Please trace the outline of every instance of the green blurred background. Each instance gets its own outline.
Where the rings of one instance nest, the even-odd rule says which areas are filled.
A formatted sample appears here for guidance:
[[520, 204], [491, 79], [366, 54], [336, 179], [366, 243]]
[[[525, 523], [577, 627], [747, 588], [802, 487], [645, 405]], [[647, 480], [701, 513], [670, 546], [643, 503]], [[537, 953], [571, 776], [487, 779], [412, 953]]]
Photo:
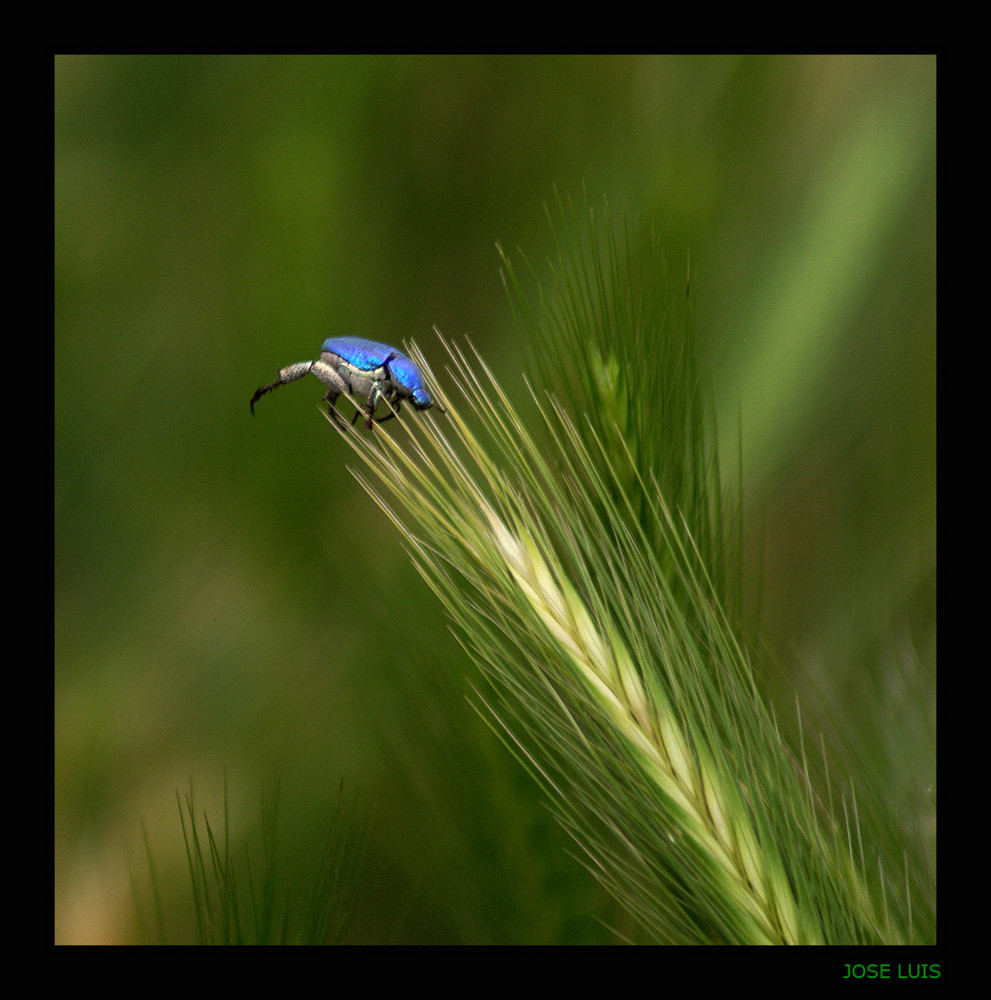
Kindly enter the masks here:
[[409, 565], [396, 532], [346, 471], [352, 455], [317, 412], [320, 384], [309, 379], [262, 400], [252, 420], [247, 400], [285, 364], [315, 357], [325, 336], [353, 334], [396, 342], [413, 337], [442, 370], [433, 324], [448, 338], [469, 334], [510, 392], [522, 398], [522, 347], [503, 292], [495, 243], [538, 260], [553, 249], [542, 207], [557, 187], [656, 225], [676, 277], [690, 255], [697, 330], [713, 371], [723, 445], [734, 454], [741, 427], [751, 603], [774, 661], [826, 710], [876, 772], [889, 806], [913, 839], [931, 845], [935, 644], [936, 61], [934, 57], [56, 57], [55, 62], [55, 942], [136, 940], [130, 866], [142, 873], [141, 820], [147, 825], [166, 899], [181, 913], [190, 893], [174, 794], [194, 784], [198, 806], [218, 823], [226, 769], [234, 834], [256, 828], [262, 799], [278, 782], [287, 851], [300, 859], [318, 841], [342, 780], [370, 837], [351, 940], [431, 942], [570, 942], [615, 940], [602, 923], [636, 934], [575, 861], [531, 784], [466, 700], [474, 670], [449, 632], [440, 606]]

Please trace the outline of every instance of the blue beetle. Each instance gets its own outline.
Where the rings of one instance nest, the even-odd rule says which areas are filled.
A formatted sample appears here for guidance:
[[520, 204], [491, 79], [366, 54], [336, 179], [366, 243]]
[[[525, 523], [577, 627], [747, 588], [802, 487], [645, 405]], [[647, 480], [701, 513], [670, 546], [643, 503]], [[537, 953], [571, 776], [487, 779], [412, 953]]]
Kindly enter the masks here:
[[338, 397], [345, 392], [368, 401], [364, 407], [356, 412], [351, 424], [356, 422], [359, 414], [364, 413], [367, 428], [371, 428], [376, 407], [383, 401], [390, 405], [391, 413], [375, 421], [381, 423], [398, 414], [402, 401], [409, 401], [416, 410], [425, 410], [435, 406], [442, 412], [447, 412], [434, 402], [424, 386], [420, 370], [409, 357], [387, 344], [351, 336], [330, 338], [323, 342], [320, 360], [297, 363], [282, 369], [275, 381], [258, 389], [250, 401], [251, 411], [254, 415], [254, 405], [262, 395], [280, 386], [297, 380], [311, 372], [327, 386], [325, 397], [330, 415], [337, 423], [342, 419], [335, 407]]

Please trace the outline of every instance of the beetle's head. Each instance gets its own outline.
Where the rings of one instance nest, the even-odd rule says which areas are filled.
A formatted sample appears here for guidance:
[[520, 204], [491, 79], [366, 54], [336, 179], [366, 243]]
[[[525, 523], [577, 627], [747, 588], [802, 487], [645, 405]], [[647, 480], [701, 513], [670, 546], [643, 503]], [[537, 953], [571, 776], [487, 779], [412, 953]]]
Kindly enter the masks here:
[[425, 410], [430, 408], [435, 405], [432, 399], [426, 390], [421, 387], [418, 387], [412, 390], [411, 399], [413, 406], [418, 410]]

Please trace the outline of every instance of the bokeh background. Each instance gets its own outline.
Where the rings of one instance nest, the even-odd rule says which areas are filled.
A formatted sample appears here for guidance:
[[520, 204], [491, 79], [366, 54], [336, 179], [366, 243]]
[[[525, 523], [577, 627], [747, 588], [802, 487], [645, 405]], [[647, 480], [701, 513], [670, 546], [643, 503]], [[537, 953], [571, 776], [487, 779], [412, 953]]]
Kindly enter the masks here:
[[655, 225], [676, 275], [690, 262], [696, 327], [713, 373], [720, 429], [728, 453], [742, 447], [751, 604], [776, 669], [835, 721], [915, 845], [931, 852], [934, 792], [936, 305], [936, 62], [934, 57], [64, 57], [55, 58], [55, 655], [54, 694], [55, 942], [136, 941], [134, 886], [142, 896], [143, 822], [170, 912], [188, 912], [189, 888], [175, 796], [194, 785], [198, 807], [220, 823], [225, 772], [233, 835], [249, 835], [274, 785], [290, 855], [318, 842], [342, 783], [369, 838], [350, 940], [417, 942], [594, 942], [633, 931], [575, 860], [528, 778], [475, 713], [466, 696], [474, 675], [433, 596], [408, 564], [396, 532], [347, 472], [351, 454], [316, 410], [321, 386], [309, 379], [264, 398], [252, 420], [247, 400], [286, 363], [313, 358], [327, 335], [416, 340], [442, 368], [433, 325], [449, 338], [470, 335], [510, 393], [522, 393], [523, 349], [502, 289], [496, 243], [538, 261], [553, 248], [542, 206], [560, 189]]

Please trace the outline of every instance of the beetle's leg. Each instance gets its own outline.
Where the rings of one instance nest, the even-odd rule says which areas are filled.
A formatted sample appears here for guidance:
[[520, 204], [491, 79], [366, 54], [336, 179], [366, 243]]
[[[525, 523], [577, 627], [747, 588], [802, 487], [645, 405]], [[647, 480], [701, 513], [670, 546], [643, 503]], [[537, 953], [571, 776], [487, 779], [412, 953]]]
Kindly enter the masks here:
[[[386, 393], [382, 388], [382, 380], [377, 380], [369, 394], [368, 401], [363, 411], [366, 429], [372, 429], [374, 414], [381, 400], [387, 398]], [[386, 379], [389, 379], [388, 362], [393, 355], [390, 355], [383, 365], [386, 373]]]
[[376, 418], [375, 422], [379, 424], [395, 417], [399, 414], [401, 407], [401, 400], [397, 399], [394, 405], [392, 405], [389, 414], [381, 418]]
[[[388, 415], [378, 418], [374, 418], [374, 422], [380, 424], [397, 416], [401, 409], [401, 399], [396, 397], [394, 402], [387, 396], [383, 394], [381, 397], [387, 404], [390, 408]], [[367, 412], [367, 418], [366, 427], [371, 428], [373, 420], [374, 410]]]
[[375, 385], [370, 393], [368, 401], [364, 407], [358, 407], [352, 420], [352, 426], [356, 425], [359, 416], [365, 418], [365, 425], [368, 429], [371, 425], [371, 415], [374, 411], [377, 405], [379, 393], [377, 385]]
[[328, 404], [328, 414], [334, 423], [340, 426], [345, 426], [344, 418], [340, 411], [336, 409], [336, 402], [339, 397], [339, 393], [328, 390], [324, 397], [324, 401]]
[[339, 373], [331, 365], [321, 360], [312, 362], [309, 371], [324, 383], [328, 389], [327, 398], [333, 396], [334, 400], [349, 388]]
[[343, 425], [343, 418], [336, 408], [336, 403], [339, 397], [348, 387], [338, 372], [330, 365], [322, 360], [314, 361], [310, 371], [328, 387], [324, 398], [328, 406], [328, 414], [334, 423], [339, 425]]
[[301, 362], [286, 367], [279, 371], [277, 379], [271, 383], [260, 388], [255, 392], [250, 402], [250, 408], [254, 415], [254, 404], [265, 394], [280, 386], [297, 380], [308, 374], [317, 362]]
[[280, 386], [298, 380], [310, 372], [321, 380], [327, 387], [328, 391], [325, 397], [329, 404], [330, 408], [335, 413], [334, 404], [341, 393], [347, 388], [343, 380], [336, 370], [324, 361], [319, 360], [297, 363], [283, 368], [278, 374], [278, 378], [271, 383], [258, 389], [253, 396], [250, 402], [250, 410], [254, 414], [254, 404], [265, 394]]
[[371, 429], [373, 424], [373, 419], [375, 410], [378, 404], [378, 393], [376, 389], [370, 398], [365, 411], [365, 425], [366, 429]]
[[[369, 399], [368, 407], [366, 411], [366, 428], [371, 429], [373, 422], [381, 423], [397, 415], [399, 408], [399, 400], [392, 409], [390, 396], [395, 397], [395, 389], [389, 363], [399, 356], [397, 352], [391, 351], [381, 364], [385, 372], [385, 382], [389, 387], [388, 391], [383, 392], [380, 388], [376, 387]], [[390, 412], [387, 416], [375, 419], [374, 414], [380, 400], [385, 400], [390, 407]]]

